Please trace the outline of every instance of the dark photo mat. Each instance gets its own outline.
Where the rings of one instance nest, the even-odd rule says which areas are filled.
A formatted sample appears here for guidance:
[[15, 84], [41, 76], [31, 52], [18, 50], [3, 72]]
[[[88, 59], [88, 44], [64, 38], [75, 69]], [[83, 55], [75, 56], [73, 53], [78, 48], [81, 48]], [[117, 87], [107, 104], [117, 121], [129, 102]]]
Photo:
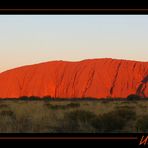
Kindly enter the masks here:
[[[100, 145], [105, 146], [110, 146], [114, 145], [123, 146], [129, 145], [127, 146], [139, 146], [139, 143], [142, 137], [143, 136], [147, 137], [147, 133], [126, 133], [116, 134], [112, 133], [112, 134], [107, 133], [101, 134], [94, 134], [90, 133], [82, 134], [78, 133], [74, 134], [64, 134], [66, 133], [60, 134], [37, 134], [39, 133], [33, 134], [30, 133], [26, 134], [25, 133], [19, 134], [2, 134], [1, 132], [0, 137], [0, 142], [6, 145], [8, 144], [10, 145], [15, 143], [19, 146], [21, 146], [27, 144], [35, 144], [43, 147], [43, 143], [48, 145], [49, 146], [55, 145], [60, 146], [65, 146], [69, 147], [74, 146], [94, 146], [94, 144], [100, 146]], [[119, 15], [125, 15], [123, 14], [130, 15], [142, 15], [140, 14], [148, 15], [148, 10], [144, 4], [130, 4], [128, 5], [124, 4], [120, 4], [120, 6], [114, 5], [114, 4], [110, 2], [111, 3], [106, 3], [106, 6], [102, 4], [99, 5], [94, 3], [91, 5], [87, 4], [79, 6], [74, 4], [72, 6], [68, 6], [68, 4], [50, 5], [47, 6], [45, 3], [41, 4], [35, 4], [27, 5], [22, 3], [20, 7], [18, 3], [16, 4], [1, 5], [0, 8], [0, 14], [3, 15], [7, 15], [7, 14], [11, 15], [15, 14], [16, 15], [23, 15], [21, 14], [34, 15], [38, 14], [45, 15], [55, 14], [66, 15], [75, 15], [75, 14], [79, 15], [83, 14], [84, 15], [88, 14], [91, 15], [101, 15], [99, 14], [107, 15], [105, 14], [112, 15], [110, 14]], [[23, 142], [24, 144], [21, 143]]]

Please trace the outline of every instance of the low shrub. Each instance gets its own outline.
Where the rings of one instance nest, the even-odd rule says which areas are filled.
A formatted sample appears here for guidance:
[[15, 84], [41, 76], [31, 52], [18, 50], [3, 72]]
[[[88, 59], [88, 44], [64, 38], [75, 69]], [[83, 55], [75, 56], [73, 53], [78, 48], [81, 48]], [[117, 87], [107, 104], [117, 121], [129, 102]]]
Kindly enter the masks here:
[[51, 109], [55, 110], [59, 109], [63, 109], [76, 108], [80, 107], [80, 103], [71, 103], [64, 105], [54, 105], [49, 103], [45, 103], [46, 106]]
[[23, 96], [19, 98], [20, 100], [25, 101], [33, 101], [42, 100], [40, 99], [42, 98], [33, 96], [27, 97], [28, 96]]
[[10, 110], [4, 110], [0, 112], [0, 115], [3, 116], [14, 116], [14, 112]]
[[137, 132], [148, 132], [148, 115], [145, 115], [141, 117], [136, 121], [136, 125], [135, 126], [137, 130]]
[[16, 116], [14, 112], [10, 110], [3, 110], [1, 111], [0, 112], [0, 118], [3, 118], [1, 119], [6, 118], [8, 117], [12, 119], [10, 120], [14, 121], [16, 118]]
[[116, 109], [108, 113], [103, 114], [98, 116], [97, 117], [92, 123], [93, 127], [97, 129], [95, 130], [98, 132], [110, 132], [121, 131], [129, 120], [134, 119], [135, 119], [136, 115], [136, 114], [133, 110], [129, 109], [125, 109], [121, 108], [123, 109]]
[[131, 109], [124, 108], [120, 109], [115, 109], [112, 111], [111, 112], [100, 115], [97, 115], [92, 112], [83, 110], [79, 110], [68, 112], [64, 114], [64, 118], [62, 119], [61, 120], [56, 128], [57, 131], [60, 132], [83, 132], [81, 131], [90, 132], [98, 132], [96, 133], [105, 132], [121, 132], [128, 122], [129, 121], [135, 119], [136, 115], [136, 113]]
[[64, 118], [60, 121], [59, 125], [56, 127], [56, 131], [61, 132], [91, 132], [93, 127], [91, 126], [92, 120], [94, 120], [95, 117], [96, 119], [96, 115], [93, 113], [89, 111], [81, 110], [78, 110], [74, 111], [68, 112], [64, 114]]
[[5, 104], [0, 104], [0, 109], [3, 108], [9, 108], [9, 105]]
[[72, 102], [66, 105], [68, 108], [75, 108], [80, 107], [80, 103]]
[[137, 100], [141, 99], [139, 98], [141, 97], [135, 94], [132, 94], [128, 96], [127, 99], [127, 100], [132, 101]]
[[113, 112], [112, 113], [108, 113], [97, 117], [93, 122], [92, 124], [94, 128], [95, 126], [96, 132], [105, 132], [120, 131], [125, 125], [125, 121], [122, 117], [116, 116], [115, 116]]

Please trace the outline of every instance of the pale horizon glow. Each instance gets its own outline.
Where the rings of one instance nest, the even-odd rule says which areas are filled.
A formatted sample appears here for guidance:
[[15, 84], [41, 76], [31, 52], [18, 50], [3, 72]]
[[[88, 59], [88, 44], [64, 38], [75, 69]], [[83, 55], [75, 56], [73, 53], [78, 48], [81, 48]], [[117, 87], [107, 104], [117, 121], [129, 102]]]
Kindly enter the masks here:
[[78, 61], [86, 59], [106, 58], [121, 59], [141, 61], [148, 61], [148, 55], [148, 15], [0, 15], [0, 72], [17, 67], [55, 60], [74, 61]]

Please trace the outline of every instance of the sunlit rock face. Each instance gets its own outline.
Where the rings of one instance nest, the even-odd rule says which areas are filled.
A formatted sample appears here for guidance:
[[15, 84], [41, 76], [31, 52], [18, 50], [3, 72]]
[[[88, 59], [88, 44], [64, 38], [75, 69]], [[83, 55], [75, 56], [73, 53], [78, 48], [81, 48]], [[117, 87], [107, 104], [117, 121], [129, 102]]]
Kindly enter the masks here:
[[32, 96], [43, 97], [48, 96], [56, 98], [84, 98], [88, 97], [95, 98], [106, 98], [110, 97], [115, 98], [124, 98], [131, 94], [136, 94], [142, 97], [148, 97], [148, 62], [143, 62], [124, 60], [116, 60], [108, 58], [103, 59], [93, 59], [85, 60], [77, 62], [55, 61], [26, 66], [21, 67], [10, 70], [0, 73], [0, 98], [18, 98], [24, 96]]

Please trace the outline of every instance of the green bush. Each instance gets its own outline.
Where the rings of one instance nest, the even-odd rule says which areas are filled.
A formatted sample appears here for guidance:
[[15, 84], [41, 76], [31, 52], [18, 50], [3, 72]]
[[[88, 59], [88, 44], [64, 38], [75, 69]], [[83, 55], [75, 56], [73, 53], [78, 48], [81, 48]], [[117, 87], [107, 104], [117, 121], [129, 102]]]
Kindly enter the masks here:
[[16, 118], [16, 116], [14, 112], [10, 110], [4, 110], [0, 111], [0, 116], [1, 118], [5, 117], [9, 117], [13, 120], [17, 119]]
[[115, 115], [122, 117], [124, 120], [128, 120], [135, 119], [136, 118], [136, 114], [135, 110], [131, 107], [127, 107], [129, 108], [125, 108], [115, 109], [114, 111]]
[[5, 104], [0, 104], [0, 109], [3, 108], [9, 108], [9, 105]]
[[51, 101], [52, 100], [51, 96], [44, 96], [42, 99], [45, 101]]
[[39, 97], [34, 96], [26, 97], [28, 96], [23, 96], [19, 98], [19, 100], [26, 101], [34, 101], [43, 100]]
[[66, 106], [69, 108], [75, 108], [80, 107], [80, 103], [72, 103], [74, 102], [67, 104]]
[[148, 132], [148, 115], [145, 115], [143, 116], [139, 119], [137, 121], [135, 126], [137, 130], [137, 132]]
[[129, 109], [125, 109], [121, 108], [123, 109], [116, 109], [108, 113], [103, 114], [98, 116], [92, 123], [93, 127], [96, 128], [97, 133], [98, 132], [110, 132], [121, 131], [125, 126], [128, 121], [132, 119], [135, 119], [136, 115], [136, 114], [133, 110]]
[[65, 114], [65, 118], [69, 119], [71, 121], [76, 122], [80, 122], [78, 121], [83, 122], [89, 122], [95, 117], [97, 116], [93, 113], [89, 111], [81, 110], [75, 110], [77, 111], [72, 111]]
[[136, 115], [136, 114], [134, 111], [134, 110], [126, 108], [122, 108], [120, 109], [115, 109], [112, 111], [108, 113], [103, 114], [98, 116], [92, 112], [83, 110], [77, 110], [75, 111], [67, 112], [64, 114], [64, 118], [61, 120], [56, 128], [57, 131], [60, 132], [83, 132], [81, 131], [90, 132], [120, 132], [126, 125], [128, 121], [135, 119]]
[[54, 105], [49, 103], [45, 103], [46, 106], [51, 109], [55, 110], [60, 109], [64, 109], [62, 110], [72, 108], [76, 108], [80, 107], [80, 103], [71, 103], [64, 105]]
[[5, 116], [13, 116], [14, 114], [12, 111], [8, 110], [3, 110], [5, 111], [1, 111], [0, 114], [0, 115]]
[[127, 99], [127, 100], [131, 101], [135, 100], [139, 100], [140, 98], [141, 97], [135, 94], [132, 94], [128, 96]]
[[96, 132], [109, 132], [116, 131], [120, 131], [125, 125], [124, 119], [122, 119], [122, 117], [117, 116], [115, 117], [113, 113], [108, 114], [102, 115], [96, 118], [93, 122], [93, 127], [97, 128], [96, 129]]
[[92, 132], [93, 128], [91, 125], [92, 121], [92, 119], [93, 121], [95, 117], [96, 119], [96, 115], [93, 113], [89, 111], [81, 110], [78, 110], [74, 111], [68, 112], [64, 114], [64, 118], [60, 121], [59, 125], [56, 127], [56, 131], [61, 132]]

